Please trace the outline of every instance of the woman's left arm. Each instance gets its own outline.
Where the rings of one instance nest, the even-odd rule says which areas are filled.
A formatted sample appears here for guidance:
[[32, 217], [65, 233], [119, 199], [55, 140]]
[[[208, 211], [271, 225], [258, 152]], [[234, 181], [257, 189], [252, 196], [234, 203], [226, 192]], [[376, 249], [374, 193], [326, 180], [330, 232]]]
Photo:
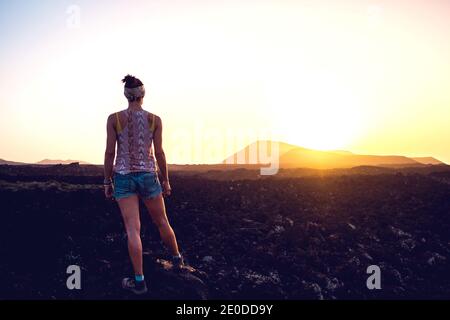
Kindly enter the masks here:
[[[115, 156], [116, 140], [116, 132], [114, 126], [114, 113], [108, 117], [107, 124], [107, 138], [105, 154], [104, 161], [104, 174], [105, 182], [112, 181], [113, 165]], [[112, 185], [105, 184], [105, 195], [108, 197], [112, 196]]]

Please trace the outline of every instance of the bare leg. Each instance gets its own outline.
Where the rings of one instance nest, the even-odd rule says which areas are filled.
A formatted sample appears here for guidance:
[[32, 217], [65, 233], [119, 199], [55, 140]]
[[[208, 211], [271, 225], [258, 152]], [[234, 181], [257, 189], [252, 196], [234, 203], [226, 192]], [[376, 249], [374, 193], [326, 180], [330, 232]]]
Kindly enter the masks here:
[[148, 210], [151, 217], [153, 221], [157, 227], [159, 231], [161, 239], [170, 251], [172, 255], [177, 256], [179, 252], [175, 234], [172, 228], [169, 223], [166, 213], [164, 201], [162, 194], [156, 197], [151, 199], [144, 199], [143, 201]]
[[140, 236], [140, 230], [139, 205], [139, 201], [137, 195], [134, 195], [129, 197], [118, 200], [118, 202], [122, 215], [127, 233], [129, 254], [131, 259], [135, 274], [136, 275], [143, 275], [142, 250], [142, 244]]

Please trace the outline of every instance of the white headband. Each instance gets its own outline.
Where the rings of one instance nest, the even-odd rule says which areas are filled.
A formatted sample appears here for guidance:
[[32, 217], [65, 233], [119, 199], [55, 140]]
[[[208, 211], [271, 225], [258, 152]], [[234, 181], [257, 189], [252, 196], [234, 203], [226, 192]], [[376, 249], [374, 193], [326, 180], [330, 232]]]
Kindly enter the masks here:
[[133, 88], [129, 88], [125, 87], [124, 92], [126, 98], [130, 100], [140, 98], [145, 96], [145, 89], [143, 85], [138, 87]]

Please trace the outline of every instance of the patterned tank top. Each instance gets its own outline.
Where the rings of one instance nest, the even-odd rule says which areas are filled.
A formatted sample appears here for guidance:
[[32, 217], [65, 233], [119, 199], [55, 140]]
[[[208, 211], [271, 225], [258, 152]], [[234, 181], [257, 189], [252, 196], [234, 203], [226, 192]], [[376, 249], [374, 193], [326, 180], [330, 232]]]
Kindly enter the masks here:
[[[144, 110], [134, 111], [126, 109], [115, 114], [116, 118], [117, 146], [117, 150], [116, 159], [113, 170], [118, 173], [123, 174], [127, 174], [133, 172], [156, 172], [155, 159], [152, 150], [153, 138], [153, 134], [155, 126], [155, 116]], [[119, 113], [124, 113], [128, 122], [124, 123], [120, 122]]]

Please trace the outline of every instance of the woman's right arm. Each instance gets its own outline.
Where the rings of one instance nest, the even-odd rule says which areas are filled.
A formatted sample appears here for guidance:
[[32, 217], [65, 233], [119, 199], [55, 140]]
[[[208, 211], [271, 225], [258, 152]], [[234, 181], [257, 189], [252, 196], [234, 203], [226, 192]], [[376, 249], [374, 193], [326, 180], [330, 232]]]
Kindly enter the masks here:
[[164, 191], [164, 195], [170, 195], [171, 191], [170, 183], [169, 182], [168, 169], [165, 155], [162, 144], [162, 122], [160, 117], [156, 116], [155, 119], [156, 121], [154, 135], [154, 143], [155, 155], [156, 159], [162, 178], [162, 184]]

